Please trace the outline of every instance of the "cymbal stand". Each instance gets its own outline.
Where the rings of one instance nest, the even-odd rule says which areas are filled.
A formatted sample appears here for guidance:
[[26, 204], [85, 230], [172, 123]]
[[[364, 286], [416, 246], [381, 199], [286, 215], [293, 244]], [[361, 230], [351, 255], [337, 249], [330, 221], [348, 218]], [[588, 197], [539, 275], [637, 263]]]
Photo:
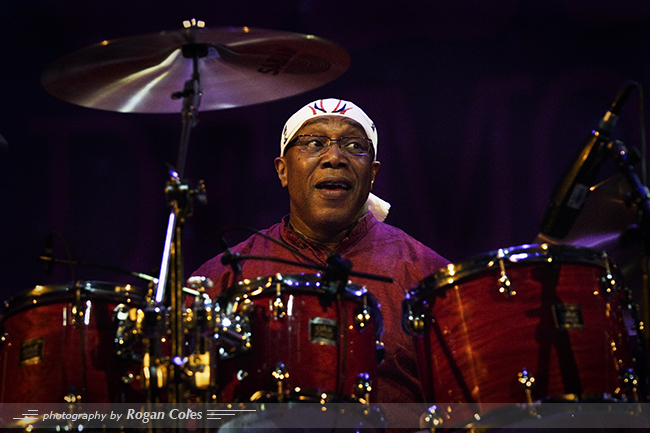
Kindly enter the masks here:
[[170, 402], [181, 402], [183, 397], [183, 386], [181, 377], [185, 362], [183, 350], [183, 314], [182, 295], [184, 282], [183, 277], [182, 242], [182, 228], [187, 218], [191, 215], [193, 208], [193, 196], [205, 194], [204, 187], [201, 182], [197, 189], [193, 189], [183, 180], [188, 146], [191, 129], [195, 126], [202, 94], [200, 74], [198, 68], [199, 58], [207, 56], [208, 50], [207, 45], [195, 43], [196, 28], [203, 23], [194, 21], [184, 23], [189, 30], [190, 42], [182, 47], [183, 56], [192, 60], [193, 72], [190, 80], [185, 82], [184, 89], [171, 95], [175, 99], [183, 98], [182, 111], [182, 130], [176, 169], [169, 172], [170, 176], [165, 191], [170, 210], [163, 253], [155, 296], [155, 304], [169, 303], [171, 337], [171, 381], [169, 395]]
[[[641, 242], [643, 250], [642, 277], [642, 317], [643, 329], [640, 330], [641, 340], [646, 359], [645, 373], [650, 372], [650, 333], [648, 327], [650, 323], [650, 277], [649, 273], [650, 251], [650, 190], [643, 183], [640, 179], [635, 170], [632, 158], [629, 157], [627, 148], [619, 141], [612, 141], [607, 145], [619, 169], [623, 174], [632, 188], [632, 200], [639, 210], [638, 220], [642, 237]], [[647, 377], [640, 378], [644, 383], [641, 389], [644, 395], [645, 400], [650, 399], [648, 388]]]

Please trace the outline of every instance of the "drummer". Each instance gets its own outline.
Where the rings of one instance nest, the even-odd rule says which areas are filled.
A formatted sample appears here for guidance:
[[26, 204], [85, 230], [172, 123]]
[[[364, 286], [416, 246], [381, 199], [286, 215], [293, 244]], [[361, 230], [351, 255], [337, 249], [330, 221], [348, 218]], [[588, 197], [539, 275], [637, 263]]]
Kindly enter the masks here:
[[[401, 327], [401, 304], [406, 292], [423, 279], [448, 264], [447, 260], [401, 230], [383, 222], [390, 206], [371, 193], [380, 165], [377, 156], [378, 135], [374, 122], [354, 103], [338, 99], [322, 99], [307, 104], [289, 118], [282, 131], [280, 143], [280, 156], [275, 159], [275, 166], [281, 185], [288, 189], [290, 213], [279, 222], [261, 233], [294, 247], [314, 262], [324, 265], [330, 255], [336, 254], [352, 263], [352, 270], [391, 277], [392, 283], [349, 277], [353, 283], [365, 286], [379, 301], [384, 324], [385, 358], [379, 367], [377, 397], [381, 403], [415, 403], [423, 401], [412, 342]], [[250, 260], [241, 263], [241, 275], [235, 275], [232, 266], [222, 264], [220, 254], [203, 264], [193, 275], [208, 277], [213, 281], [217, 292], [229, 287], [243, 278], [251, 279], [280, 273], [286, 275], [307, 272], [304, 268], [267, 261]], [[233, 254], [267, 256], [296, 261], [304, 261], [281, 246], [256, 234], [232, 248]]]

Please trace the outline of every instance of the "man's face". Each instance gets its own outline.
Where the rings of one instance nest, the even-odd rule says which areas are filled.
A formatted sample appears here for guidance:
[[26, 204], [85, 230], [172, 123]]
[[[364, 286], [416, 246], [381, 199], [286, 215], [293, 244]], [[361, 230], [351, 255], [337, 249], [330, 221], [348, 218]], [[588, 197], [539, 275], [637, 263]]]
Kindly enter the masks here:
[[[305, 234], [305, 225], [308, 229], [334, 233], [348, 228], [359, 215], [365, 204], [380, 163], [372, 160], [372, 155], [354, 156], [344, 153], [335, 141], [323, 155], [312, 156], [296, 147], [286, 149], [284, 157], [276, 158], [275, 164], [282, 186], [287, 187], [290, 197], [291, 223]], [[321, 135], [336, 139], [340, 137], [366, 137], [363, 127], [352, 119], [336, 116], [322, 116], [306, 122], [295, 135]]]

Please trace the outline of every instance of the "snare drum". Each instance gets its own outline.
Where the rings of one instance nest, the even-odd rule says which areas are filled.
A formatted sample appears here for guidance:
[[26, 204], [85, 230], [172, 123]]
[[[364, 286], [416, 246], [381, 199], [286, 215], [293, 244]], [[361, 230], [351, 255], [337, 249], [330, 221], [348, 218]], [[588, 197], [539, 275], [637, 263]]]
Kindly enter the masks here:
[[[424, 280], [408, 293], [403, 303], [404, 328], [413, 338], [418, 358], [418, 365], [427, 401], [436, 403], [442, 421], [448, 426], [485, 412], [481, 406], [542, 401], [626, 400], [634, 397], [634, 370], [622, 312], [625, 302], [619, 273], [603, 254], [584, 248], [541, 244], [519, 246], [491, 252], [464, 263], [449, 266]], [[469, 403], [454, 406], [455, 412], [444, 403]]]
[[90, 281], [69, 285], [37, 286], [6, 301], [1, 312], [0, 321], [3, 332], [0, 363], [0, 403], [17, 403], [112, 402], [141, 401], [141, 397], [130, 384], [138, 370], [136, 365], [131, 372], [129, 363], [115, 355], [115, 323], [114, 312], [122, 305], [142, 305], [144, 301], [144, 291], [129, 285], [118, 286], [107, 283]]
[[365, 402], [375, 395], [378, 359], [383, 354], [381, 342], [382, 319], [376, 298], [364, 288], [349, 283], [339, 292], [337, 285], [324, 282], [321, 275], [278, 275], [243, 281], [223, 292], [217, 301], [220, 312], [219, 361], [220, 401], [225, 402], [266, 401]]

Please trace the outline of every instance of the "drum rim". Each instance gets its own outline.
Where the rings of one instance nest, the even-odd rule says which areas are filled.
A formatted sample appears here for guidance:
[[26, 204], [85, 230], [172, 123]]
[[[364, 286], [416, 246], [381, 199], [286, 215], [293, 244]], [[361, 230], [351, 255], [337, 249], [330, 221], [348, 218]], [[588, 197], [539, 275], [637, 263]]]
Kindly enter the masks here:
[[[311, 274], [307, 273], [295, 274], [284, 274], [278, 273], [273, 275], [257, 277], [253, 279], [248, 279], [239, 282], [225, 289], [219, 296], [231, 299], [238, 296], [248, 295], [257, 296], [267, 291], [275, 291], [275, 283], [285, 281], [291, 283], [288, 288], [285, 284], [282, 288], [287, 288], [287, 291], [320, 294], [332, 293], [332, 291], [322, 287], [323, 274], [319, 273]], [[377, 302], [375, 296], [364, 287], [348, 281], [346, 285], [344, 295], [356, 298], [360, 298], [367, 295], [373, 303]], [[264, 285], [268, 286], [261, 291], [263, 292], [252, 294]], [[311, 284], [303, 284], [306, 282]]]
[[81, 298], [85, 300], [89, 298], [121, 302], [135, 298], [144, 300], [147, 290], [140, 287], [129, 284], [119, 284], [102, 281], [88, 280], [81, 280], [74, 283], [60, 284], [37, 285], [13, 296], [4, 301], [0, 307], [0, 324], [6, 317], [27, 309], [59, 302], [76, 296], [77, 290], [81, 289]]
[[609, 259], [604, 251], [600, 251], [585, 247], [569, 245], [544, 244], [524, 244], [490, 251], [473, 257], [465, 261], [455, 264], [451, 264], [427, 277], [408, 292], [407, 298], [418, 297], [421, 292], [440, 289], [457, 284], [483, 271], [499, 269], [498, 258], [503, 257], [506, 268], [529, 263], [547, 263], [556, 262], [570, 264], [580, 264], [598, 267], [615, 271], [615, 266]]

